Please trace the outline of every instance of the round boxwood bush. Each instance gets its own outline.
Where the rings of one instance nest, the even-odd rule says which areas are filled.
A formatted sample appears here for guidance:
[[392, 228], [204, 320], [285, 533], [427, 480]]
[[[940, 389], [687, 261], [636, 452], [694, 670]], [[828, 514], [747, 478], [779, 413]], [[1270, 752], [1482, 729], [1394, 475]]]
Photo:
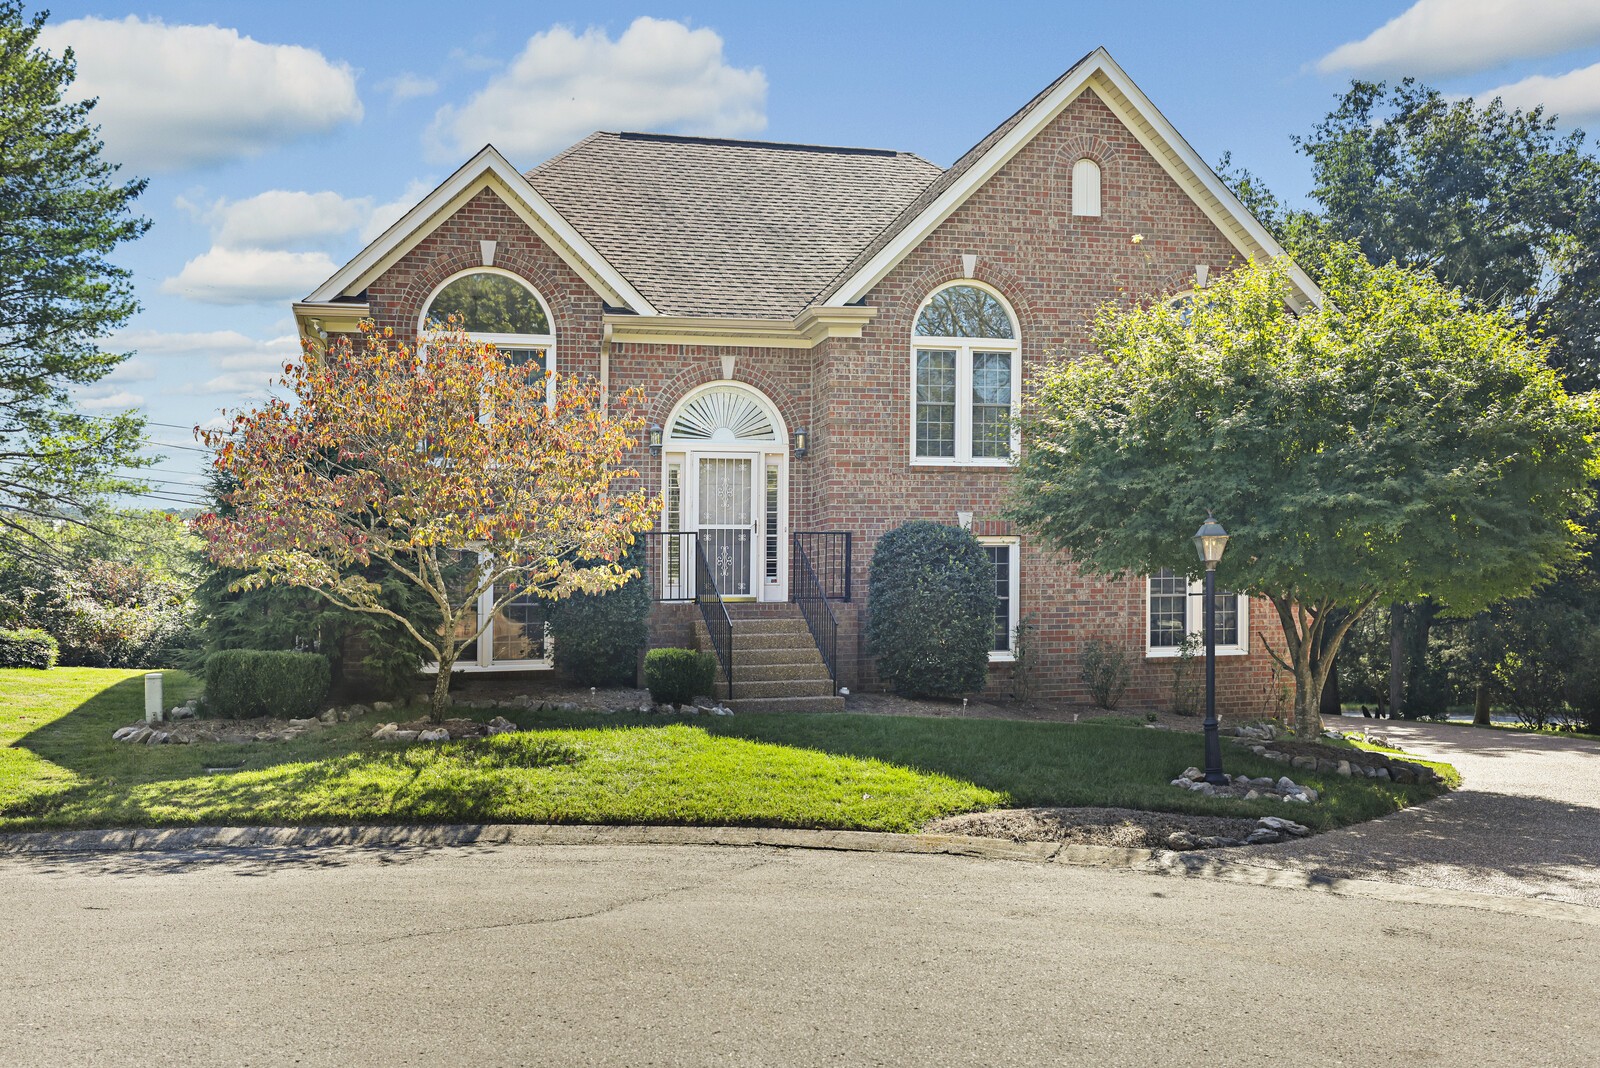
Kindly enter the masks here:
[[[551, 604], [550, 617], [555, 665], [580, 685], [593, 686], [634, 685], [638, 664], [638, 653], [648, 638], [647, 618], [651, 607], [650, 592], [642, 573], [619, 588], [601, 596], [577, 593]], [[622, 562], [625, 567], [642, 568], [643, 556], [637, 543]]]
[[659, 704], [685, 705], [693, 702], [696, 697], [709, 695], [715, 681], [716, 661], [711, 654], [683, 648], [657, 648], [646, 654], [644, 669], [646, 685], [654, 701]]
[[987, 678], [988, 656], [994, 642], [997, 604], [993, 566], [981, 544], [968, 530], [918, 519], [891, 530], [878, 540], [870, 568], [868, 644], [877, 661], [877, 673], [895, 692], [911, 696], [952, 696], [982, 690]]

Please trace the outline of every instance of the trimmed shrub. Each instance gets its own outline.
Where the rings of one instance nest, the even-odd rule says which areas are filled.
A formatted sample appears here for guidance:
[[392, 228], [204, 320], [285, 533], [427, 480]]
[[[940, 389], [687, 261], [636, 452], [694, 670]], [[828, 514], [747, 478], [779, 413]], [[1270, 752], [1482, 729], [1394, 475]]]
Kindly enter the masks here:
[[49, 669], [55, 666], [59, 655], [59, 649], [56, 640], [45, 631], [34, 628], [15, 630], [0, 630], [0, 667]]
[[709, 695], [715, 682], [716, 662], [712, 654], [683, 648], [658, 648], [647, 653], [644, 666], [645, 682], [653, 700], [659, 704], [688, 705], [698, 696]]
[[[651, 606], [650, 592], [642, 574], [620, 588], [604, 595], [575, 594], [551, 604], [549, 616], [554, 646], [554, 660], [557, 667], [579, 684], [589, 686], [633, 685], [640, 651], [649, 636], [647, 619]], [[622, 562], [624, 567], [640, 567], [643, 562], [637, 545]]]
[[868, 644], [877, 661], [877, 674], [898, 693], [913, 696], [951, 696], [982, 690], [987, 679], [988, 655], [994, 645], [997, 604], [994, 567], [980, 543], [968, 530], [918, 519], [891, 530], [878, 540], [870, 568]]
[[214, 652], [206, 661], [206, 707], [212, 712], [231, 717], [248, 718], [262, 715], [283, 718], [300, 718], [315, 714], [327, 698], [330, 680], [328, 659], [318, 654], [282, 651], [231, 649]]

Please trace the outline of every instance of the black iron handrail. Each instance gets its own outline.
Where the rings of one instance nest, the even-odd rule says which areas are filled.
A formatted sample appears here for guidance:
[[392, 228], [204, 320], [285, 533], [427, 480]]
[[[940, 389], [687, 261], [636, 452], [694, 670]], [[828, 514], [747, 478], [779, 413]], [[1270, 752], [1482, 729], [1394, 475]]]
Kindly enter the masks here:
[[803, 550], [818, 578], [819, 588], [826, 599], [851, 602], [852, 585], [852, 534], [847, 531], [798, 531], [793, 533], [792, 543], [797, 552]]
[[643, 566], [653, 600], [669, 602], [687, 602], [695, 600], [694, 567], [696, 556], [697, 531], [650, 531], [643, 534], [646, 561]]
[[792, 537], [790, 598], [799, 608], [828, 671], [834, 690], [838, 689], [837, 647], [838, 621], [800, 534], [796, 533]]
[[725, 674], [729, 700], [733, 698], [733, 624], [700, 541], [695, 538], [695, 593], [713, 648]]

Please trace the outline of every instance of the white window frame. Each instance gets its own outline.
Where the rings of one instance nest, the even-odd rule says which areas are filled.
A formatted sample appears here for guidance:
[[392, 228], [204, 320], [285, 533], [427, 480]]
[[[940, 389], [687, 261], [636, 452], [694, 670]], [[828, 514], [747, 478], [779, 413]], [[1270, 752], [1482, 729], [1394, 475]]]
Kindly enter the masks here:
[[[457, 660], [452, 667], [453, 672], [468, 673], [482, 673], [554, 670], [553, 643], [547, 622], [543, 646], [545, 653], [544, 657], [519, 660], [494, 660], [493, 655], [493, 608], [496, 601], [495, 586], [491, 587], [478, 597], [476, 608], [476, 621], [483, 628], [477, 639], [477, 656], [467, 660]], [[423, 674], [437, 674], [439, 669], [438, 661], [423, 665]], [[487, 561], [487, 553], [479, 552], [480, 561]]]
[[557, 353], [554, 313], [551, 305], [528, 280], [511, 271], [491, 266], [475, 266], [452, 274], [435, 286], [424, 301], [419, 316], [417, 329], [419, 338], [427, 329], [432, 305], [440, 293], [452, 283], [464, 277], [479, 274], [493, 274], [509, 278], [527, 290], [536, 300], [544, 312], [551, 331], [543, 335], [467, 331], [466, 335], [470, 340], [491, 343], [498, 349], [543, 349], [545, 353], [545, 370], [549, 372], [546, 385], [546, 406], [554, 406]]
[[[1019, 320], [1014, 310], [1004, 296], [992, 287], [972, 279], [958, 279], [932, 290], [922, 301], [912, 319], [912, 333], [908, 364], [908, 449], [911, 466], [950, 466], [1015, 467], [1021, 443], [1017, 417], [1021, 406], [1022, 364]], [[951, 457], [918, 456], [917, 448], [917, 352], [924, 350], [956, 351], [956, 372], [955, 455]], [[974, 457], [972, 453], [973, 404], [972, 399], [973, 356], [980, 352], [1005, 352], [1011, 356], [1010, 453], [1007, 457]], [[985, 291], [997, 300], [1010, 318], [1014, 337], [1010, 339], [923, 336], [915, 333], [915, 324], [938, 293], [957, 286], [967, 286]]]
[[989, 655], [990, 663], [1015, 662], [1015, 644], [1017, 627], [1021, 619], [1020, 592], [1020, 538], [1015, 536], [981, 536], [977, 539], [984, 547], [1005, 546], [1009, 548], [1010, 556], [1009, 583], [1009, 614], [1007, 634], [1008, 648], [1004, 650], [990, 650]]
[[[1189, 580], [1186, 590], [1186, 635], [1204, 639], [1204, 580]], [[1236, 592], [1239, 642], [1235, 643], [1217, 643], [1216, 652], [1218, 656], [1240, 656], [1249, 654], [1249, 596]], [[1151, 613], [1152, 601], [1151, 584], [1156, 575], [1149, 575], [1144, 578], [1144, 632], [1145, 654], [1147, 658], [1176, 658], [1179, 654], [1179, 646], [1154, 646], [1151, 642]]]

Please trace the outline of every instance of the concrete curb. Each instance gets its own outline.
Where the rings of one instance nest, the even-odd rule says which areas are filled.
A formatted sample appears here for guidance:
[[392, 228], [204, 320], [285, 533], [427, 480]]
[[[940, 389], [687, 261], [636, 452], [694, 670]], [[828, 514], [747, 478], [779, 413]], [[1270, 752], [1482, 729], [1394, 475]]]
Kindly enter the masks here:
[[348, 848], [413, 848], [620, 845], [686, 845], [798, 849], [955, 856], [987, 860], [1049, 863], [1190, 878], [1206, 878], [1233, 883], [1413, 904], [1456, 907], [1600, 926], [1600, 909], [1573, 903], [1359, 879], [1333, 878], [1302, 869], [1275, 867], [1209, 854], [1057, 843], [1023, 843], [972, 836], [765, 828], [610, 825], [480, 825], [328, 827], [211, 827], [0, 833], [0, 856], [101, 853]]

